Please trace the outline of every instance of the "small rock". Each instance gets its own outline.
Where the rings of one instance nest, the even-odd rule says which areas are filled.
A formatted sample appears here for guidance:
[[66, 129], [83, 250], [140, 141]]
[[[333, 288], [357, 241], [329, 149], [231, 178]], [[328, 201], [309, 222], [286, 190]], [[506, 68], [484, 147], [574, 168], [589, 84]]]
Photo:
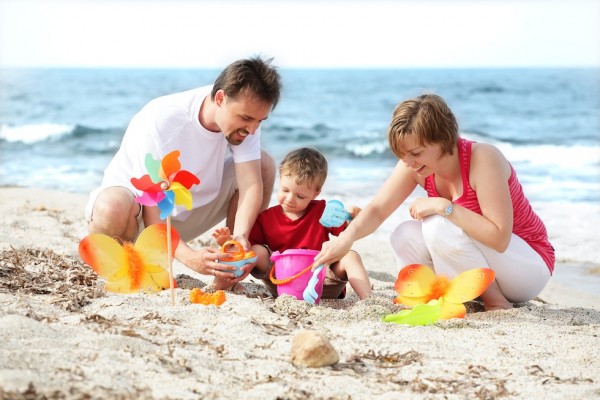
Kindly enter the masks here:
[[339, 360], [339, 355], [332, 345], [327, 337], [321, 332], [309, 330], [302, 330], [292, 339], [291, 360], [294, 365], [308, 367], [319, 367], [336, 364]]

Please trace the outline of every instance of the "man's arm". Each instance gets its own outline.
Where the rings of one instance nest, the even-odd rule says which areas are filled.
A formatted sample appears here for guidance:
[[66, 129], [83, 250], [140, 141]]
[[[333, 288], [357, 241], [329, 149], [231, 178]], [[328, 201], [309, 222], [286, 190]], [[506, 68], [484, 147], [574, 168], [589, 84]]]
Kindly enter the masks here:
[[[180, 239], [175, 252], [175, 258], [185, 265], [189, 268], [199, 273], [207, 275], [211, 275], [215, 269], [226, 272], [230, 272], [236, 268], [215, 262], [219, 259], [228, 256], [217, 249], [207, 247], [196, 250], [192, 249], [186, 242]], [[143, 213], [144, 223], [146, 227], [157, 223], [165, 223], [160, 218], [160, 209], [157, 207], [143, 207]]]

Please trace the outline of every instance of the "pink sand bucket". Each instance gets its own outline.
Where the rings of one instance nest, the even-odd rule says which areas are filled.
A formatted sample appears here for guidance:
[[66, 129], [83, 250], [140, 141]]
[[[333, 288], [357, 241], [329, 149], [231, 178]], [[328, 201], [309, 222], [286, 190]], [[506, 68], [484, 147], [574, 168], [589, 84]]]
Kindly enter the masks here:
[[[305, 300], [303, 294], [313, 274], [311, 270], [313, 264], [314, 258], [319, 252], [315, 250], [293, 249], [289, 249], [281, 253], [276, 251], [272, 254], [270, 259], [276, 265], [271, 269], [270, 278], [271, 282], [277, 285], [277, 289], [278, 295], [287, 294], [295, 297], [300, 300]], [[317, 280], [313, 290], [316, 292], [316, 299], [314, 299], [314, 304], [318, 304], [321, 298], [325, 276], [326, 268], [321, 268], [317, 275]]]

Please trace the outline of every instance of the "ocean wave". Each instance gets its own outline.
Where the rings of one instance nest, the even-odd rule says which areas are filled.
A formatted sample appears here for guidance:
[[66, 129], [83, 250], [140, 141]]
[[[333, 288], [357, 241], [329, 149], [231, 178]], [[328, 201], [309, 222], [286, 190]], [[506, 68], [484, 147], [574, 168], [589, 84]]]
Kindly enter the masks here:
[[[478, 132], [471, 132], [460, 136], [467, 139], [482, 143], [492, 144], [500, 149], [509, 160], [519, 162], [526, 162], [532, 165], [543, 166], [552, 166], [575, 170], [592, 166], [598, 167], [600, 158], [600, 147], [597, 143], [591, 144], [574, 143], [570, 145], [548, 141], [501, 139]], [[393, 157], [386, 138], [358, 138], [354, 137], [345, 144], [342, 151], [334, 152], [338, 154], [345, 154], [358, 157], [375, 157], [383, 155]]]
[[11, 126], [0, 125], [0, 139], [9, 142], [21, 142], [26, 144], [30, 144], [47, 140], [57, 140], [74, 132], [75, 126], [66, 124], [44, 123], [40, 124], [30, 124], [11, 127]]
[[[564, 138], [554, 138], [545, 136], [541, 137], [515, 137], [501, 136], [497, 133], [492, 134], [490, 133], [478, 130], [471, 129], [466, 132], [461, 132], [462, 137], [479, 142], [484, 142], [494, 144], [503, 143], [518, 146], [539, 146], [552, 145], [560, 147], [571, 147], [567, 144], [566, 146]], [[574, 146], [581, 145], [586, 147], [595, 146], [598, 142], [599, 137], [589, 133], [583, 134], [569, 133], [568, 142]]]
[[472, 89], [471, 90], [471, 94], [480, 93], [488, 94], [491, 93], [501, 93], [505, 92], [505, 89], [499, 86], [495, 85], [486, 85], [484, 86], [476, 87]]
[[4, 141], [14, 143], [32, 144], [47, 141], [58, 141], [72, 137], [77, 138], [84, 137], [88, 135], [115, 131], [108, 129], [98, 129], [81, 125], [62, 124], [54, 123], [41, 123], [37, 124], [29, 124], [14, 126], [0, 125], [0, 141]]
[[578, 176], [590, 175], [598, 177], [600, 162], [600, 145], [590, 146], [579, 145], [567, 146], [562, 146], [550, 144], [529, 146], [516, 146], [509, 143], [495, 144], [512, 163], [519, 162], [534, 167], [539, 168], [541, 172], [548, 174], [560, 174], [568, 171], [569, 175]]
[[350, 143], [345, 145], [345, 150], [352, 155], [359, 157], [365, 157], [378, 156], [389, 153], [390, 156], [391, 154], [389, 150], [387, 140], [381, 140], [377, 141], [363, 143]]

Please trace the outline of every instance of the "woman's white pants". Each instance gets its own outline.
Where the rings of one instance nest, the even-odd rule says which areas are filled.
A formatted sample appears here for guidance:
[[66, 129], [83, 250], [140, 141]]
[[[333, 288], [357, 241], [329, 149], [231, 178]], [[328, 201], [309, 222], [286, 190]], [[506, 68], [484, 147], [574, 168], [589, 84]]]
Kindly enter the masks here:
[[551, 276], [548, 268], [540, 255], [522, 239], [513, 233], [507, 250], [500, 253], [472, 239], [457, 226], [442, 216], [432, 215], [422, 221], [414, 220], [405, 221], [398, 226], [391, 235], [390, 240], [398, 269], [410, 264], [424, 264], [433, 268], [436, 274], [452, 278], [462, 272], [474, 268], [491, 268], [495, 273], [496, 281], [507, 300], [514, 303], [526, 302], [536, 297], [543, 289]]

